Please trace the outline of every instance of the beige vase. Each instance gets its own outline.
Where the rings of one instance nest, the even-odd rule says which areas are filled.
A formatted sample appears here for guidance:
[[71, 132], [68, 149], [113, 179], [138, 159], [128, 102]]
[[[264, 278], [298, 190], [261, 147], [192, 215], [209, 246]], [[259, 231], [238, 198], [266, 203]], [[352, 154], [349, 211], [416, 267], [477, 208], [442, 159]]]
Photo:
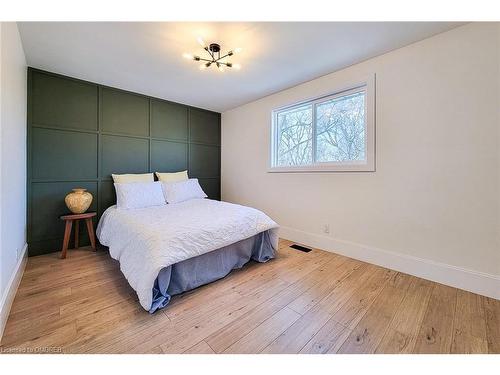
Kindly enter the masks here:
[[86, 189], [80, 188], [76, 188], [71, 190], [73, 191], [65, 196], [65, 202], [68, 208], [72, 213], [76, 214], [80, 214], [85, 212], [89, 208], [91, 203], [93, 199], [92, 194], [86, 191]]

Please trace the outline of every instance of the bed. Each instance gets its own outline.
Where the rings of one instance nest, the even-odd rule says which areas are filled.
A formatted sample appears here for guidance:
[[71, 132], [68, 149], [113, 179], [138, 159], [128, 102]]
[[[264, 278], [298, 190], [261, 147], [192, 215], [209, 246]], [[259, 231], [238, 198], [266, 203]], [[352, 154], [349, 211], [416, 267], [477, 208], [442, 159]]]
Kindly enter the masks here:
[[137, 293], [141, 306], [151, 313], [168, 305], [172, 296], [224, 277], [232, 270], [241, 267], [250, 260], [265, 262], [274, 257], [278, 242], [278, 225], [261, 211], [249, 207], [207, 199], [193, 199], [179, 203], [129, 210], [117, 209], [116, 205], [109, 207], [103, 214], [98, 224], [97, 235], [101, 244], [108, 247], [111, 257], [119, 261], [121, 270], [131, 286]]

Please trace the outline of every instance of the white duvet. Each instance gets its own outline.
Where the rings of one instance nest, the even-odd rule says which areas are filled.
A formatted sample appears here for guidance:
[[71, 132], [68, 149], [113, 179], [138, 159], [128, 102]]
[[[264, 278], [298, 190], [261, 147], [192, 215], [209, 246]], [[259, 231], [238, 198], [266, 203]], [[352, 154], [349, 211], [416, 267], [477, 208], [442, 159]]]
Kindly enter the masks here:
[[120, 262], [120, 268], [130, 284], [137, 293], [142, 307], [147, 310], [151, 308], [153, 284], [161, 269], [179, 262], [229, 245], [269, 229], [273, 246], [277, 250], [278, 238], [278, 225], [261, 211], [249, 207], [206, 199], [194, 199], [185, 202], [132, 210], [119, 210], [114, 206], [109, 207], [102, 215], [97, 228], [97, 235], [101, 244], [109, 247], [110, 255]]

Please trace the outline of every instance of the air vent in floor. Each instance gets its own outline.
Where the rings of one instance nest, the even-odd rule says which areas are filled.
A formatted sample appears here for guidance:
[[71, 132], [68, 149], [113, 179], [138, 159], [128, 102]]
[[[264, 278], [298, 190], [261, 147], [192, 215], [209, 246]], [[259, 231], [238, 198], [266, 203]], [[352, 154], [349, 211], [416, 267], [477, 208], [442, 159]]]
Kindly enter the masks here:
[[313, 249], [306, 247], [296, 244], [294, 244], [290, 246], [292, 248], [303, 252], [307, 252], [306, 253], [311, 251]]

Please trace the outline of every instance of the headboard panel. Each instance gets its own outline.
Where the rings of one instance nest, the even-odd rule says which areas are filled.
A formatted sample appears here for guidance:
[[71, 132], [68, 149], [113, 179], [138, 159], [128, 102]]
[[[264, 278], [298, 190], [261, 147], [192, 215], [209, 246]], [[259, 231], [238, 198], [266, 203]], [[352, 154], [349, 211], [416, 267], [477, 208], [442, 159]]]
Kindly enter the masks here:
[[[220, 199], [220, 114], [192, 107], [34, 69], [28, 68], [28, 249], [31, 256], [60, 250], [64, 229], [58, 216], [68, 211], [64, 203], [64, 196], [74, 187], [87, 188], [95, 198], [89, 210], [98, 211], [98, 218], [106, 208], [115, 203], [115, 195], [111, 173], [141, 173], [158, 171], [171, 172], [188, 169], [190, 177], [197, 177], [210, 199]], [[83, 244], [87, 240], [83, 228], [80, 234]]]

